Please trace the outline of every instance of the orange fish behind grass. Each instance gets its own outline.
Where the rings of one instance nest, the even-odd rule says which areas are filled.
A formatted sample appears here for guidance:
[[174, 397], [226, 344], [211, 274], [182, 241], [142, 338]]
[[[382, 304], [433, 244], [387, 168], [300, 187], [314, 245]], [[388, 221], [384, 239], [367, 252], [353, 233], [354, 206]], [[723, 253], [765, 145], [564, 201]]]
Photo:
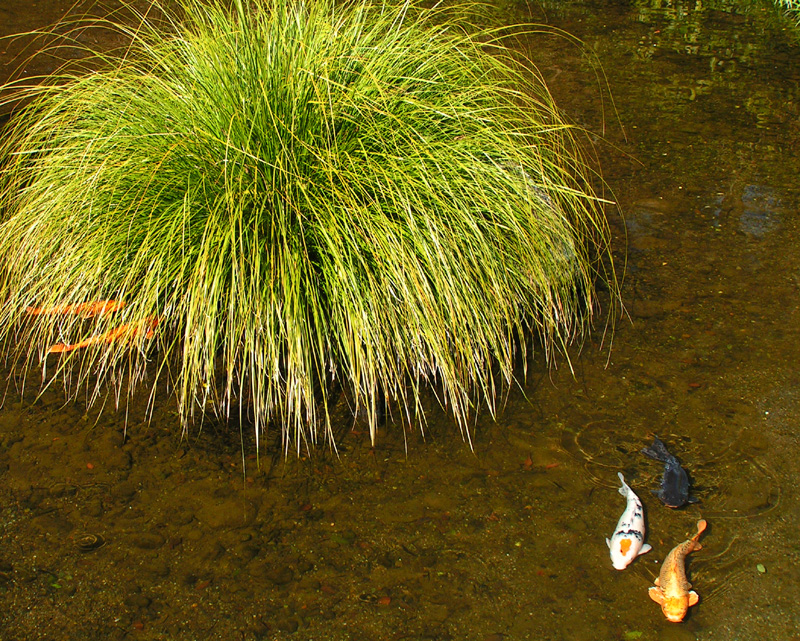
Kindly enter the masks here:
[[158, 317], [148, 317], [141, 321], [123, 324], [104, 333], [93, 336], [73, 344], [65, 344], [61, 343], [51, 346], [47, 353], [62, 353], [71, 351], [98, 344], [106, 343], [110, 344], [120, 340], [128, 342], [131, 341], [143, 332], [146, 339], [153, 338], [155, 328], [158, 324]]
[[51, 315], [72, 314], [81, 315], [87, 317], [101, 316], [115, 312], [125, 307], [124, 301], [106, 300], [100, 300], [83, 303], [60, 305], [53, 307], [27, 307], [26, 312], [31, 315]]
[[[159, 320], [155, 315], [139, 321], [123, 324], [101, 334], [96, 335], [72, 344], [59, 343], [50, 347], [47, 353], [63, 353], [95, 345], [106, 343], [110, 344], [119, 341], [129, 342], [143, 333], [146, 339], [152, 338]], [[125, 308], [126, 302], [109, 299], [75, 304], [58, 305], [53, 307], [26, 307], [26, 312], [31, 315], [60, 315], [69, 314], [80, 315], [86, 318], [108, 315]]]
[[663, 613], [670, 622], [681, 622], [687, 612], [689, 607], [694, 606], [699, 600], [697, 593], [691, 590], [692, 586], [687, 579], [684, 565], [686, 556], [692, 552], [702, 547], [698, 541], [700, 536], [707, 527], [707, 521], [700, 519], [697, 524], [697, 534], [690, 539], [680, 544], [671, 550], [664, 561], [659, 577], [655, 581], [655, 586], [648, 589], [650, 598], [661, 605]]

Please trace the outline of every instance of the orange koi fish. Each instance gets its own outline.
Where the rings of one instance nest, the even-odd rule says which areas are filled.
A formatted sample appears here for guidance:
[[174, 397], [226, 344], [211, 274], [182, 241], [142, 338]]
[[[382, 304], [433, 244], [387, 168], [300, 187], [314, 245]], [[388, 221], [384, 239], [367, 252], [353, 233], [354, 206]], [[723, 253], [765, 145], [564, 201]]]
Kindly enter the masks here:
[[126, 305], [123, 301], [107, 300], [101, 300], [84, 303], [60, 305], [53, 307], [26, 307], [26, 313], [33, 315], [46, 315], [69, 314], [83, 315], [87, 317], [100, 316], [112, 313], [121, 309]]
[[689, 608], [699, 602], [699, 595], [691, 589], [692, 585], [687, 581], [684, 564], [685, 557], [693, 551], [701, 549], [698, 539], [706, 528], [707, 522], [702, 519], [697, 522], [697, 534], [690, 539], [680, 544], [671, 550], [664, 561], [659, 577], [655, 579], [655, 586], [648, 589], [650, 598], [661, 605], [663, 613], [670, 622], [681, 622]]
[[47, 353], [60, 353], [67, 352], [97, 344], [108, 343], [112, 343], [118, 340], [131, 341], [138, 335], [144, 331], [144, 335], [147, 340], [154, 336], [154, 330], [159, 321], [157, 317], [148, 317], [141, 321], [123, 324], [104, 333], [90, 337], [74, 344], [66, 344], [60, 343], [52, 346]]

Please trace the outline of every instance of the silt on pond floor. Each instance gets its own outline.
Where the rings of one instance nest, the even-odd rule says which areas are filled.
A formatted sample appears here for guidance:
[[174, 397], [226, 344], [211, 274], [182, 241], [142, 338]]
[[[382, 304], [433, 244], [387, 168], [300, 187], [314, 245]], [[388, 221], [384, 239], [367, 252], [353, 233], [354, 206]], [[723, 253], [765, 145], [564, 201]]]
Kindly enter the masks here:
[[[344, 423], [338, 455], [324, 449], [284, 460], [275, 445], [257, 465], [247, 443], [243, 468], [238, 428], [210, 425], [182, 440], [169, 400], [163, 399], [148, 423], [142, 397], [125, 412], [108, 409], [98, 417], [50, 392], [34, 404], [10, 389], [0, 413], [0, 638], [6, 639], [644, 639], [791, 639], [800, 613], [794, 595], [800, 577], [797, 420], [800, 414], [798, 229], [800, 122], [800, 47], [768, 4], [606, 2], [532, 4], [529, 11], [502, 4], [507, 21], [547, 20], [581, 37], [604, 67], [620, 121], [605, 95], [605, 137], [596, 150], [623, 217], [610, 210], [620, 256], [628, 260], [622, 292], [629, 316], [617, 322], [611, 354], [591, 340], [554, 372], [535, 364], [523, 393], [513, 391], [497, 422], [478, 417], [471, 452], [444, 414], [432, 409], [425, 439], [390, 422], [373, 450], [366, 435]], [[603, 126], [598, 87], [586, 55], [562, 38], [542, 37], [524, 42], [560, 104], [574, 120], [597, 133]], [[681, 624], [668, 623], [647, 594], [669, 549], [690, 536], [701, 516], [710, 526], [688, 564], [689, 578], [701, 599]], [[617, 492], [619, 471], [644, 502], [651, 551], [620, 573], [612, 568], [605, 543], [625, 505]], [[639, 453], [658, 434], [688, 471], [698, 503], [671, 511], [649, 492], [659, 486], [662, 468]], [[4, 28], [17, 31], [39, 25], [22, 3], [6, 0], [0, 7]], [[53, 20], [68, 7], [51, 2]]]

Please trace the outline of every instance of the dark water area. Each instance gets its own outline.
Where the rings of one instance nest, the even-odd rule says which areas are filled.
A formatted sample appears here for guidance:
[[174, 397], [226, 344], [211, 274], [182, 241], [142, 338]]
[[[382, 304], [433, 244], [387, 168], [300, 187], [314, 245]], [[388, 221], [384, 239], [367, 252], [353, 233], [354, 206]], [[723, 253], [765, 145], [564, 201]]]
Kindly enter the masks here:
[[[577, 36], [585, 47], [555, 35], [530, 35], [521, 42], [569, 118], [591, 132], [608, 191], [621, 210], [609, 207], [626, 315], [616, 323], [611, 351], [602, 327], [552, 371], [534, 362], [523, 390], [513, 390], [496, 421], [485, 412], [477, 416], [471, 449], [445, 414], [432, 408], [424, 435], [389, 422], [372, 448], [366, 431], [340, 408], [338, 453], [320, 449], [284, 457], [276, 440], [257, 462], [248, 434], [242, 451], [238, 426], [209, 425], [184, 435], [169, 397], [161, 395], [148, 422], [146, 394], [115, 411], [113, 398], [100, 414], [49, 390], [36, 402], [34, 381], [21, 394], [11, 385], [0, 409], [0, 639], [399, 639], [418, 640], [584, 639], [659, 640], [800, 639], [800, 496], [800, 429], [800, 36], [771, 4], [753, 2], [554, 2], [496, 4], [501, 20], [549, 23]], [[669, 623], [647, 594], [669, 550], [692, 534], [701, 516], [710, 525], [688, 563], [689, 577], [701, 599], [682, 624]], [[606, 543], [624, 507], [616, 472], [622, 472], [645, 506], [651, 551], [620, 573], [612, 568]], [[672, 511], [653, 496], [663, 467], [639, 453], [657, 434], [688, 469], [697, 503]], [[71, 3], [0, 0], [0, 33], [15, 33], [50, 24], [68, 12]], [[9, 76], [19, 43], [1, 42], [0, 75]]]

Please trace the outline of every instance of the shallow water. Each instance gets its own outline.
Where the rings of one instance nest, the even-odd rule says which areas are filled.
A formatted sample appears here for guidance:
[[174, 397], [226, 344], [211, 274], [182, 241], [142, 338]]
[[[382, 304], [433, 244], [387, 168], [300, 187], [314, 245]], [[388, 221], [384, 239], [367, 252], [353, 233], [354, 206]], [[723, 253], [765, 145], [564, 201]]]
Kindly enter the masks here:
[[[257, 467], [248, 441], [243, 469], [238, 427], [208, 426], [183, 438], [170, 400], [162, 398], [150, 423], [144, 419], [144, 396], [122, 411], [89, 412], [52, 391], [33, 404], [33, 383], [23, 397], [9, 389], [0, 413], [0, 640], [26, 639], [614, 639], [635, 640], [799, 638], [800, 516], [797, 493], [800, 341], [800, 225], [800, 47], [770, 4], [735, 2], [553, 2], [501, 4], [501, 19], [546, 21], [584, 40], [588, 53], [560, 37], [533, 36], [523, 42], [566, 113], [593, 132], [603, 174], [624, 216], [610, 209], [628, 316], [616, 323], [612, 350], [600, 345], [602, 324], [586, 344], [550, 372], [535, 364], [523, 392], [512, 391], [500, 417], [478, 416], [471, 451], [444, 414], [432, 409], [424, 438], [390, 423], [372, 449], [367, 434], [341, 410], [339, 454], [321, 450], [284, 460], [276, 443]], [[692, 533], [700, 516], [710, 521], [701, 549], [690, 557], [689, 576], [701, 600], [682, 624], [669, 624], [646, 594], [668, 551]], [[625, 506], [616, 489], [619, 470], [644, 501], [653, 551], [622, 572], [612, 570], [605, 542]], [[662, 467], [638, 453], [657, 433], [688, 468], [699, 504], [671, 511], [647, 490], [657, 487]], [[0, 0], [0, 30], [15, 33], [63, 16], [70, 3]], [[595, 60], [601, 63], [609, 85], [597, 80]], [[0, 62], [7, 71], [10, 53], [0, 46]]]

